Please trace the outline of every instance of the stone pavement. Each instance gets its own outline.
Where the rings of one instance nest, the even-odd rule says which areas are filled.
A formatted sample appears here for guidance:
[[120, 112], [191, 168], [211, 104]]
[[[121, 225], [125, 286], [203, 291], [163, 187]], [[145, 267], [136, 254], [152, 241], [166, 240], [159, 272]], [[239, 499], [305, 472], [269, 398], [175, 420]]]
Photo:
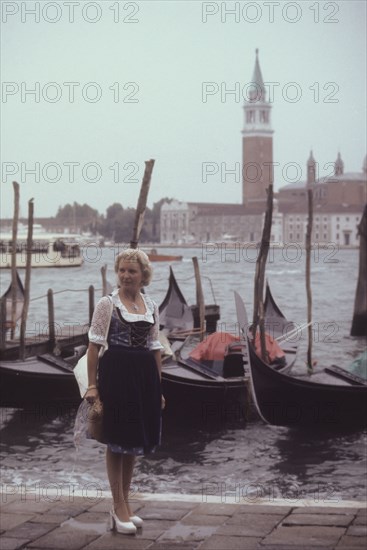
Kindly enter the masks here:
[[190, 499], [180, 495], [173, 499], [168, 495], [144, 495], [133, 502], [133, 509], [145, 520], [143, 528], [139, 530], [137, 535], [121, 535], [107, 530], [108, 512], [111, 507], [111, 501], [108, 497], [90, 498], [81, 496], [29, 495], [1, 493], [0, 550], [26, 549], [31, 550], [43, 549], [62, 550], [111, 550], [115, 549], [140, 550], [252, 550], [256, 549], [271, 550], [319, 550], [323, 549], [360, 550], [367, 547], [366, 518], [367, 509], [361, 503], [332, 506], [311, 506], [276, 504], [253, 504], [200, 502], [200, 497]]

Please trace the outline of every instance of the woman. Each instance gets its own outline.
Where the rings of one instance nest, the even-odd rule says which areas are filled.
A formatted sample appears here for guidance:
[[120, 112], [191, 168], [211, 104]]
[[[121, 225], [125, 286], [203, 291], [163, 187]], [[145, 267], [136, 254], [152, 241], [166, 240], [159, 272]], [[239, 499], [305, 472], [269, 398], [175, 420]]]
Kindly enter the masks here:
[[[158, 307], [147, 295], [141, 293], [141, 288], [149, 284], [153, 272], [148, 257], [143, 251], [136, 249], [127, 249], [120, 253], [115, 259], [115, 270], [118, 280], [118, 287], [110, 297], [104, 297], [97, 303], [89, 332], [88, 361], [88, 376], [89, 386], [84, 398], [92, 404], [99, 396], [103, 404], [103, 433], [107, 442], [106, 459], [107, 472], [113, 499], [113, 508], [110, 513], [110, 527], [121, 533], [132, 534], [143, 524], [143, 520], [132, 513], [128, 499], [136, 454], [141, 455], [154, 451], [160, 441], [161, 421], [161, 410], [164, 406], [164, 399], [161, 393], [161, 345], [159, 341], [159, 328]], [[98, 364], [98, 356], [101, 345], [106, 350]], [[105, 336], [109, 320], [110, 326], [106, 343]], [[111, 300], [113, 304], [112, 314], [110, 322]]]

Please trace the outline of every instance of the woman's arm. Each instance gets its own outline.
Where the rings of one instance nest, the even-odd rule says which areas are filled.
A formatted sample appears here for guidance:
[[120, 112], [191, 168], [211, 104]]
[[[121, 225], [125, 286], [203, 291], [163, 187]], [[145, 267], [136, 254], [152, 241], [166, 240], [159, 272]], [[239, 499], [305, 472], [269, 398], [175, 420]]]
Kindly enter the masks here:
[[96, 385], [97, 381], [97, 376], [98, 358], [99, 350], [100, 346], [94, 343], [90, 342], [88, 348], [87, 353], [88, 375], [88, 386]]
[[92, 402], [98, 397], [97, 378], [98, 357], [99, 351], [100, 346], [94, 343], [90, 342], [88, 347], [87, 354], [88, 381], [88, 388], [84, 398], [91, 402]]
[[109, 297], [102, 297], [96, 305], [93, 315], [90, 328], [88, 332], [89, 342], [87, 353], [88, 383], [88, 389], [84, 397], [89, 401], [92, 402], [98, 397], [97, 382], [97, 375], [100, 346], [106, 346], [106, 335], [108, 324], [110, 320], [111, 310], [111, 303]]

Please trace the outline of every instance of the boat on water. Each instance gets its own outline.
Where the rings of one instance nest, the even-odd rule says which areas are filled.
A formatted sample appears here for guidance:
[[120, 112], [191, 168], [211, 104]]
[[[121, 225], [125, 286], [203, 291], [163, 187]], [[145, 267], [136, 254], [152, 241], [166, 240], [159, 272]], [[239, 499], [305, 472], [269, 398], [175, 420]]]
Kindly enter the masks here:
[[57, 355], [51, 351], [30, 356], [24, 360], [16, 359], [0, 359], [0, 405], [20, 408], [45, 404], [65, 403], [76, 404], [80, 403], [80, 393], [72, 370], [79, 358], [86, 352], [86, 345], [76, 346], [67, 346], [62, 350], [61, 355]]
[[183, 257], [182, 255], [175, 255], [159, 254], [157, 250], [156, 249], [152, 249], [151, 251], [147, 253], [150, 262], [167, 262], [182, 261]]
[[[31, 253], [31, 268], [43, 267], [78, 267], [82, 265], [83, 261], [83, 255], [77, 237], [70, 234], [56, 234], [37, 232], [33, 235]], [[10, 269], [13, 249], [12, 233], [2, 233], [0, 236], [0, 268]], [[25, 268], [27, 259], [27, 237], [26, 233], [18, 233], [16, 248], [16, 268]]]
[[310, 376], [306, 379], [292, 376], [286, 372], [274, 369], [257, 354], [248, 330], [247, 316], [243, 302], [240, 296], [236, 293], [235, 297], [238, 320], [242, 333], [246, 351], [246, 356], [249, 360], [250, 385], [255, 406], [259, 415], [266, 423], [277, 426], [300, 427], [308, 427], [314, 429], [344, 430], [365, 427], [367, 423], [367, 381], [361, 377], [335, 366], [328, 367]]
[[[204, 342], [217, 351], [213, 355], [202, 353], [202, 341], [193, 321], [189, 317], [187, 303], [179, 289], [171, 268], [167, 294], [160, 308], [160, 319], [161, 327], [169, 342], [171, 351], [163, 360], [162, 371], [162, 384], [166, 402], [167, 413], [177, 416], [184, 420], [189, 417], [204, 422], [239, 420], [248, 419], [249, 413], [248, 384], [248, 360], [245, 355], [239, 336], [226, 333], [205, 333]], [[293, 323], [288, 322], [275, 303], [269, 289], [268, 294], [266, 316], [268, 324], [274, 327], [274, 333], [280, 334], [286, 326], [293, 327]], [[287, 344], [285, 351], [285, 361], [278, 367], [285, 372], [289, 371], [294, 363], [298, 344]], [[180, 330], [180, 315], [185, 329]]]
[[21, 408], [43, 404], [62, 403], [77, 403], [81, 400], [73, 372], [73, 368], [86, 349], [87, 341], [87, 332], [79, 327], [68, 327], [66, 331], [58, 335], [56, 341], [52, 341], [43, 335], [28, 338], [25, 344], [24, 359], [20, 359], [20, 340], [12, 340], [6, 341], [6, 334], [9, 329], [14, 327], [22, 314], [24, 302], [24, 289], [20, 278], [17, 272], [15, 320], [12, 316], [12, 283], [2, 297], [6, 302], [6, 317], [5, 322], [1, 322], [2, 333], [0, 355], [0, 406], [17, 407]]

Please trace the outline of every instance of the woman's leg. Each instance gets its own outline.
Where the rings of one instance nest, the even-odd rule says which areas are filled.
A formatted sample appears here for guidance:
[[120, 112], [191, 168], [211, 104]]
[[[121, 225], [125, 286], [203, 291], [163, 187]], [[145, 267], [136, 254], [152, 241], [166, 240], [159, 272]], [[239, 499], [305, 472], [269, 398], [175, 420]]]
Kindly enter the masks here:
[[119, 453], [113, 453], [107, 446], [106, 455], [106, 467], [112, 495], [115, 512], [118, 518], [122, 521], [128, 522], [130, 517], [128, 508], [127, 508], [124, 497], [123, 482], [123, 455]]
[[131, 483], [135, 461], [135, 455], [126, 454], [122, 456], [122, 486], [124, 501], [128, 510], [129, 516], [133, 516], [132, 511], [129, 505], [129, 496]]

